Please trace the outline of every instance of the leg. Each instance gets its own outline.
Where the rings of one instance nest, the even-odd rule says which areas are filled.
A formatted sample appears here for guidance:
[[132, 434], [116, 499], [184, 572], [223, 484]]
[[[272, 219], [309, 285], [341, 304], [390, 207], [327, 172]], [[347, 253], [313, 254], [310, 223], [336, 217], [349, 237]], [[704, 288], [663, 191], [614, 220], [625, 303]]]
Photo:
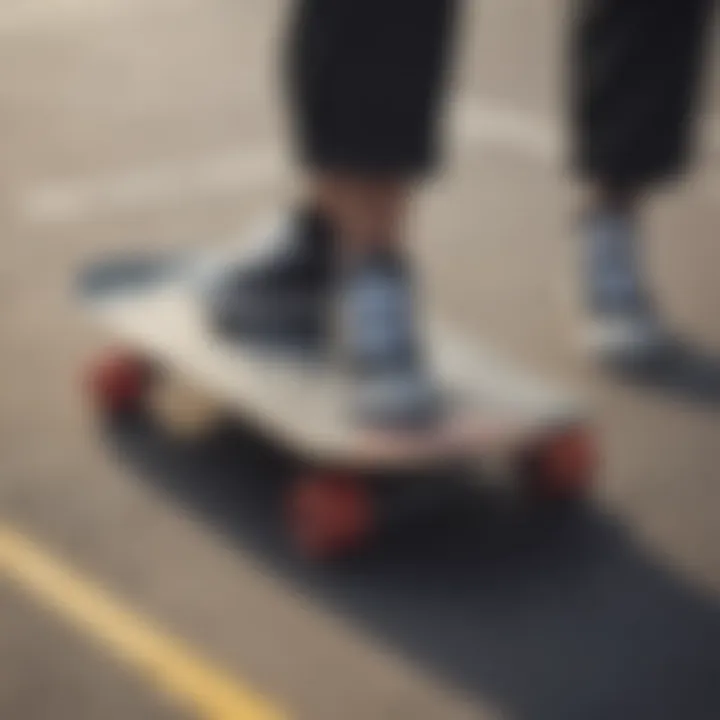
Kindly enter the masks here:
[[407, 260], [403, 249], [404, 223], [414, 181], [432, 168], [436, 161], [439, 112], [456, 1], [450, 0], [305, 0], [296, 19], [296, 40], [292, 50], [301, 61], [291, 67], [297, 145], [301, 161], [314, 181], [315, 203], [323, 207], [339, 240], [342, 268], [338, 302], [342, 351], [354, 373], [358, 414], [373, 423], [410, 424], [428, 421], [435, 413], [434, 394], [422, 365], [420, 342], [413, 318], [416, 313]]
[[694, 109], [700, 84], [703, 51], [714, 0], [577, 0], [571, 61], [572, 75], [571, 82], [577, 170], [590, 184], [584, 226], [584, 248], [586, 252], [590, 311], [599, 322], [594, 338], [601, 350], [621, 358], [628, 353], [653, 354], [665, 344], [646, 288], [642, 286], [637, 225], [644, 195], [657, 182], [680, 174], [687, 161]]
[[456, 0], [302, 0], [297, 5], [287, 59], [287, 75], [296, 153], [309, 179], [310, 204], [319, 207], [331, 218], [343, 246], [356, 251], [362, 246], [394, 245], [402, 234], [403, 218], [413, 180], [433, 168], [437, 157], [439, 109]]
[[288, 46], [287, 73], [297, 155], [310, 175], [338, 172], [368, 178], [405, 178], [417, 175], [431, 168], [437, 156], [438, 103], [442, 94], [447, 52], [450, 43], [455, 0], [299, 0]]

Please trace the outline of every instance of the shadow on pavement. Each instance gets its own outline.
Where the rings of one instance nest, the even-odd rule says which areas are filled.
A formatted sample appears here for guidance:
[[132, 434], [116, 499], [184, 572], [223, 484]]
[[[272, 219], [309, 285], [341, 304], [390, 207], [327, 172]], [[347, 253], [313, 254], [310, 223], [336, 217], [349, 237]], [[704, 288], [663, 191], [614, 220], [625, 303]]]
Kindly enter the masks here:
[[615, 372], [621, 379], [647, 389], [660, 392], [694, 404], [720, 408], [720, 358], [698, 349], [681, 340], [673, 349], [671, 358], [666, 362], [653, 367], [615, 368]]
[[233, 542], [256, 553], [277, 574], [322, 605], [343, 616], [428, 671], [464, 691], [497, 705], [518, 720], [715, 720], [720, 717], [720, 614], [715, 600], [694, 589], [635, 544], [618, 521], [591, 509], [558, 527], [505, 512], [491, 502], [463, 500], [450, 514], [409, 528], [351, 567], [331, 572], [306, 567], [288, 557], [272, 512], [281, 476], [289, 461], [248, 437], [218, 439], [194, 451], [176, 448], [145, 427], [114, 430], [108, 437], [118, 456], [138, 473], [215, 526]]

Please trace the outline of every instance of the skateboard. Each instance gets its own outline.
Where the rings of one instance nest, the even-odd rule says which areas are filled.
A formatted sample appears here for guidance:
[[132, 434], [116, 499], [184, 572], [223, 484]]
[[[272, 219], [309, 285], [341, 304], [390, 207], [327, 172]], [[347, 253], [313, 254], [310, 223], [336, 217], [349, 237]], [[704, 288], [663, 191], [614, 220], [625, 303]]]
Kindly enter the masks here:
[[357, 551], [375, 537], [382, 512], [382, 488], [424, 486], [429, 478], [447, 477], [449, 468], [466, 468], [479, 478], [501, 478], [526, 497], [562, 502], [584, 496], [590, 486], [595, 464], [592, 430], [583, 407], [576, 399], [519, 369], [435, 318], [428, 320], [425, 330], [432, 361], [450, 409], [441, 423], [432, 430], [409, 432], [373, 431], [360, 427], [348, 416], [347, 389], [341, 369], [323, 357], [266, 350], [221, 337], [209, 326], [197, 288], [202, 269], [237, 260], [236, 251], [171, 257], [116, 258], [91, 264], [80, 276], [79, 295], [84, 312], [115, 342], [91, 362], [87, 375], [90, 397], [98, 413], [110, 419], [148, 411], [162, 424], [187, 440], [211, 431], [218, 419], [232, 417], [272, 439], [299, 459], [297, 476], [287, 479], [280, 511], [293, 546], [314, 560], [334, 560]]

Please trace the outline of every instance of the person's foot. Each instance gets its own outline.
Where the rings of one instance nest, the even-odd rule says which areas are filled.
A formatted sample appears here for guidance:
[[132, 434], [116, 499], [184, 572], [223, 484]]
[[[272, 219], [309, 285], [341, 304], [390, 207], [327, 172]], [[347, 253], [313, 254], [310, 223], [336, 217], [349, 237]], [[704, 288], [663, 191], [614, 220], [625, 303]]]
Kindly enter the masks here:
[[330, 327], [330, 293], [335, 273], [334, 245], [331, 230], [323, 218], [313, 212], [302, 212], [291, 216], [258, 239], [257, 250], [244, 253], [235, 262], [231, 261], [205, 279], [203, 291], [209, 319], [214, 328], [225, 337], [259, 344], [319, 348], [327, 341]]
[[437, 421], [441, 411], [440, 394], [425, 364], [418, 330], [415, 320], [416, 311], [409, 269], [400, 257], [390, 252], [374, 252], [360, 259], [346, 270], [339, 289], [340, 333], [340, 348], [350, 376], [352, 391], [352, 406], [356, 419], [363, 425], [382, 430], [412, 431], [426, 429]]
[[614, 364], [629, 365], [653, 363], [663, 358], [670, 346], [670, 338], [658, 315], [651, 295], [642, 277], [637, 245], [637, 231], [632, 218], [623, 214], [598, 212], [586, 218], [583, 228], [583, 268], [587, 321], [585, 343], [596, 357]]

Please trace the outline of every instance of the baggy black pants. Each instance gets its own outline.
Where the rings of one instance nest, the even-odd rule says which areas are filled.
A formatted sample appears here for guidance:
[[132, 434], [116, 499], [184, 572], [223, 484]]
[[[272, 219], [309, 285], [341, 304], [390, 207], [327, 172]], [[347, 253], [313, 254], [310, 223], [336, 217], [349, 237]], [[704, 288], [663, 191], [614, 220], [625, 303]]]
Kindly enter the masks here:
[[[288, 82], [296, 144], [302, 160], [309, 168], [411, 177], [432, 168], [439, 154], [439, 117], [449, 73], [459, 0], [296, 0], [287, 60]], [[646, 183], [678, 172], [685, 161], [691, 132], [691, 112], [698, 94], [702, 58], [714, 0], [571, 0], [568, 94], [573, 131], [574, 161], [581, 174], [613, 184]]]

